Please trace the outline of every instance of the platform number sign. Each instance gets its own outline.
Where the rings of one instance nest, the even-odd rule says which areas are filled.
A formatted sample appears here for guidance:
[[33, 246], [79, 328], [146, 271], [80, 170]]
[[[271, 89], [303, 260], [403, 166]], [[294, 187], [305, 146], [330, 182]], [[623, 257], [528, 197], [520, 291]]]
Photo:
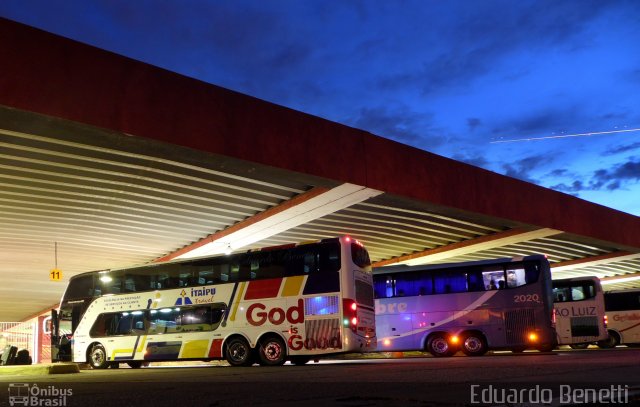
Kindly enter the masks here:
[[50, 271], [49, 276], [51, 281], [61, 281], [62, 279], [63, 273], [62, 275], [62, 270], [55, 268]]

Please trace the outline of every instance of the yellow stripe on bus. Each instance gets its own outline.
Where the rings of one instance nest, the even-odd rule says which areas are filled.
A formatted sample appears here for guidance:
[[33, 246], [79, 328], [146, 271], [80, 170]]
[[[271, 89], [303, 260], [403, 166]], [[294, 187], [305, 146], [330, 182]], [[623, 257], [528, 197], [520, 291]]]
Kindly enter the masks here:
[[188, 341], [184, 343], [181, 354], [179, 358], [202, 358], [206, 357], [209, 349], [209, 340], [194, 340], [192, 341]]
[[140, 344], [136, 352], [142, 352], [144, 348], [144, 345], [146, 341], [147, 337], [148, 336], [144, 335]]
[[302, 276], [297, 276], [287, 277], [284, 286], [282, 290], [282, 296], [284, 297], [295, 296], [299, 295], [305, 276], [301, 275]]
[[132, 353], [133, 353], [133, 349], [114, 349], [110, 358], [112, 361], [116, 359], [115, 358], [116, 354], [121, 353], [125, 353], [129, 355]]
[[235, 318], [236, 314], [240, 301], [244, 294], [244, 291], [246, 283], [242, 282], [243, 283], [239, 283], [238, 291], [236, 295], [235, 304], [234, 302], [233, 310], [230, 316], [230, 321], [235, 321]]

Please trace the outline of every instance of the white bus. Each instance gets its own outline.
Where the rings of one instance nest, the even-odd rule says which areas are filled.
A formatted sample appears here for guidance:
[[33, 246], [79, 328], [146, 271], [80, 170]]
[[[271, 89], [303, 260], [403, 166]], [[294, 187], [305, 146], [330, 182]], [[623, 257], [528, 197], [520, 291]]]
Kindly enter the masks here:
[[256, 362], [262, 365], [281, 365], [287, 360], [298, 365], [328, 354], [374, 350], [376, 346], [374, 306], [370, 260], [366, 249], [357, 241], [349, 237], [340, 237], [311, 243], [270, 248], [245, 253], [152, 264], [124, 269], [90, 272], [72, 277], [57, 312], [53, 315], [54, 327], [52, 358], [57, 361], [66, 360], [89, 363], [94, 368], [116, 367], [121, 361], [137, 368], [152, 361], [225, 359], [233, 366], [247, 366]]
[[530, 348], [548, 351], [556, 346], [556, 336], [553, 320], [553, 307], [549, 264], [545, 256], [536, 255], [518, 258], [427, 266], [406, 266], [374, 268], [374, 285], [376, 301], [376, 321], [378, 340], [378, 351], [394, 351], [425, 350], [436, 356], [451, 356], [459, 350], [470, 356], [482, 355], [490, 349], [509, 349], [518, 353]]
[[605, 292], [604, 297], [608, 331], [609, 335], [607, 339], [597, 342], [598, 346], [604, 348], [611, 348], [621, 344], [631, 347], [640, 347], [640, 289], [630, 290]]
[[552, 280], [553, 288], [554, 306], [556, 317], [556, 328], [559, 345], [568, 345], [575, 349], [582, 349], [587, 348], [589, 344], [608, 338], [605, 311], [605, 306], [603, 292], [599, 279], [595, 277], [578, 277], [566, 279]]

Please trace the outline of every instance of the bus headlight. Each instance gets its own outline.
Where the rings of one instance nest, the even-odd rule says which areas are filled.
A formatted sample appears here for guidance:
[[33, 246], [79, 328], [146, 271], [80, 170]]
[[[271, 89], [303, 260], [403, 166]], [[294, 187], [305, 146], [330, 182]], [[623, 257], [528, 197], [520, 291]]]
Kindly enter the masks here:
[[537, 342], [538, 340], [538, 335], [534, 332], [530, 333], [529, 332], [528, 339], [531, 342]]

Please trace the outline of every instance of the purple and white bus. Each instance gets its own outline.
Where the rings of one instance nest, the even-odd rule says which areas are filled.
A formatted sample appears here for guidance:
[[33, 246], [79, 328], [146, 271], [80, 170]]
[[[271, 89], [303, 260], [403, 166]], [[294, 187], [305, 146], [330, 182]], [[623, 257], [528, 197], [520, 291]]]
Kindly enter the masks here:
[[407, 351], [411, 350], [428, 351], [435, 356], [451, 356], [459, 350], [470, 356], [479, 356], [491, 349], [503, 349], [521, 352], [528, 348], [549, 351], [556, 347], [556, 337], [550, 268], [546, 257], [541, 254], [523, 257], [451, 264], [382, 267], [374, 269], [374, 286], [378, 343], [377, 351]]

